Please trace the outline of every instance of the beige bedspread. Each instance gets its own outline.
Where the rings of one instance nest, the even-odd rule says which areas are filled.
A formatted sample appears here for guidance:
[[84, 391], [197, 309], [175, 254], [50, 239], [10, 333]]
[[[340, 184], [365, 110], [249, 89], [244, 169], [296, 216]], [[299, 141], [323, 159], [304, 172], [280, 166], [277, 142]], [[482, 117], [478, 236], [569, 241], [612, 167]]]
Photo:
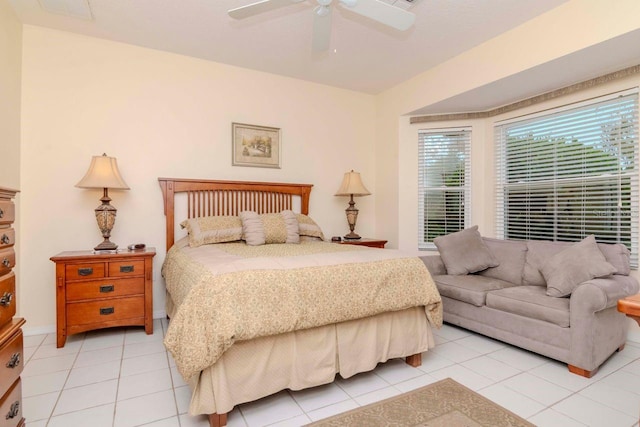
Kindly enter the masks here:
[[248, 246], [243, 243], [228, 243], [190, 248], [180, 241], [168, 253], [162, 269], [171, 298], [176, 307], [165, 338], [165, 345], [172, 354], [182, 376], [188, 380], [215, 362], [234, 342], [367, 317], [383, 312], [396, 311], [415, 306], [425, 306], [427, 317], [433, 326], [440, 327], [442, 320], [442, 309], [440, 296], [425, 266], [419, 258], [406, 256], [396, 250], [380, 250], [321, 242], [303, 242], [299, 245], [283, 244], [278, 245]]

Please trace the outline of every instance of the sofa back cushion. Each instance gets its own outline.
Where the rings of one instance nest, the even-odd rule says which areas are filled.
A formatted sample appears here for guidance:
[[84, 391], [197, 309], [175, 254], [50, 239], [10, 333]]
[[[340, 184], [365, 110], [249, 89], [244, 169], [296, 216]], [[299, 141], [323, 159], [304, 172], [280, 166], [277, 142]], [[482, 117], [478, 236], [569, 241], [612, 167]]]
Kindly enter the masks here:
[[[570, 242], [532, 241], [526, 241], [527, 247], [526, 258], [523, 275], [523, 285], [547, 286], [541, 271], [546, 262], [555, 255], [576, 243]], [[629, 252], [623, 244], [608, 244], [598, 243], [598, 247], [607, 261], [616, 268], [615, 274], [629, 275], [630, 269]]]
[[527, 248], [526, 241], [505, 240], [483, 237], [482, 239], [497, 260], [499, 265], [495, 267], [491, 267], [478, 273], [483, 276], [499, 279], [517, 285], [522, 285], [522, 279], [526, 256]]
[[477, 226], [474, 226], [463, 230], [434, 238], [434, 242], [446, 267], [447, 273], [451, 275], [464, 275], [483, 270], [489, 267], [496, 267], [498, 263], [482, 239]]

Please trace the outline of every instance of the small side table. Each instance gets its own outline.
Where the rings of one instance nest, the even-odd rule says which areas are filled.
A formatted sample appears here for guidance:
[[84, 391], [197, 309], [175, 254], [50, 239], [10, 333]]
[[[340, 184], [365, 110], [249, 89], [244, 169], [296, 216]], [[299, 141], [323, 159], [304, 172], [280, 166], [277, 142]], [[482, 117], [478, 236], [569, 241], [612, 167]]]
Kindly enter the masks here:
[[617, 307], [618, 311], [633, 319], [640, 325], [640, 294], [637, 294], [618, 300]]
[[351, 240], [345, 239], [335, 243], [346, 244], [364, 246], [376, 248], [384, 248], [387, 240], [376, 239], [366, 238], [363, 238], [355, 240], [357, 239]]
[[153, 334], [153, 269], [152, 262], [156, 252], [154, 248], [147, 248], [142, 250], [130, 251], [125, 250], [117, 253], [93, 253], [93, 251], [82, 251], [62, 252], [50, 258], [56, 265], [56, 302], [57, 348], [64, 347], [68, 335], [103, 328], [119, 326], [144, 326], [146, 334]]

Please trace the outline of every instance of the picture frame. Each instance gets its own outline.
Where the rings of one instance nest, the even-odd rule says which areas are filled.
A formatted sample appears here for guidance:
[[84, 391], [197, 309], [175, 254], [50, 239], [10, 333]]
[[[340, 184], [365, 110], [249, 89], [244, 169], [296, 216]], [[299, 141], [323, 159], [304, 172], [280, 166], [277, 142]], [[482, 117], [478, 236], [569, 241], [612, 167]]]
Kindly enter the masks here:
[[238, 123], [232, 123], [232, 166], [239, 166], [261, 167], [272, 168], [281, 168], [281, 132], [280, 128], [271, 127]]

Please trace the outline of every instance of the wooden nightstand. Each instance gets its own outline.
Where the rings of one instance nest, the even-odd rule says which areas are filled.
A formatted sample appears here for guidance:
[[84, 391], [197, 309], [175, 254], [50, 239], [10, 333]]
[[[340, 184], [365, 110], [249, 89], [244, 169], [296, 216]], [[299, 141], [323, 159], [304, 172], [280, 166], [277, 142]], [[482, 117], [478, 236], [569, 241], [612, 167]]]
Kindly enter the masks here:
[[364, 246], [372, 247], [377, 248], [384, 248], [387, 240], [374, 239], [364, 238], [354, 240], [350, 240], [344, 239], [338, 243], [342, 244], [346, 244]]
[[63, 252], [51, 258], [56, 265], [57, 347], [64, 347], [68, 335], [96, 329], [119, 326], [144, 326], [147, 334], [153, 334], [153, 313], [152, 294], [153, 272], [152, 262], [156, 252], [153, 247], [138, 251], [124, 251], [116, 253], [96, 254], [91, 251], [77, 251]]

